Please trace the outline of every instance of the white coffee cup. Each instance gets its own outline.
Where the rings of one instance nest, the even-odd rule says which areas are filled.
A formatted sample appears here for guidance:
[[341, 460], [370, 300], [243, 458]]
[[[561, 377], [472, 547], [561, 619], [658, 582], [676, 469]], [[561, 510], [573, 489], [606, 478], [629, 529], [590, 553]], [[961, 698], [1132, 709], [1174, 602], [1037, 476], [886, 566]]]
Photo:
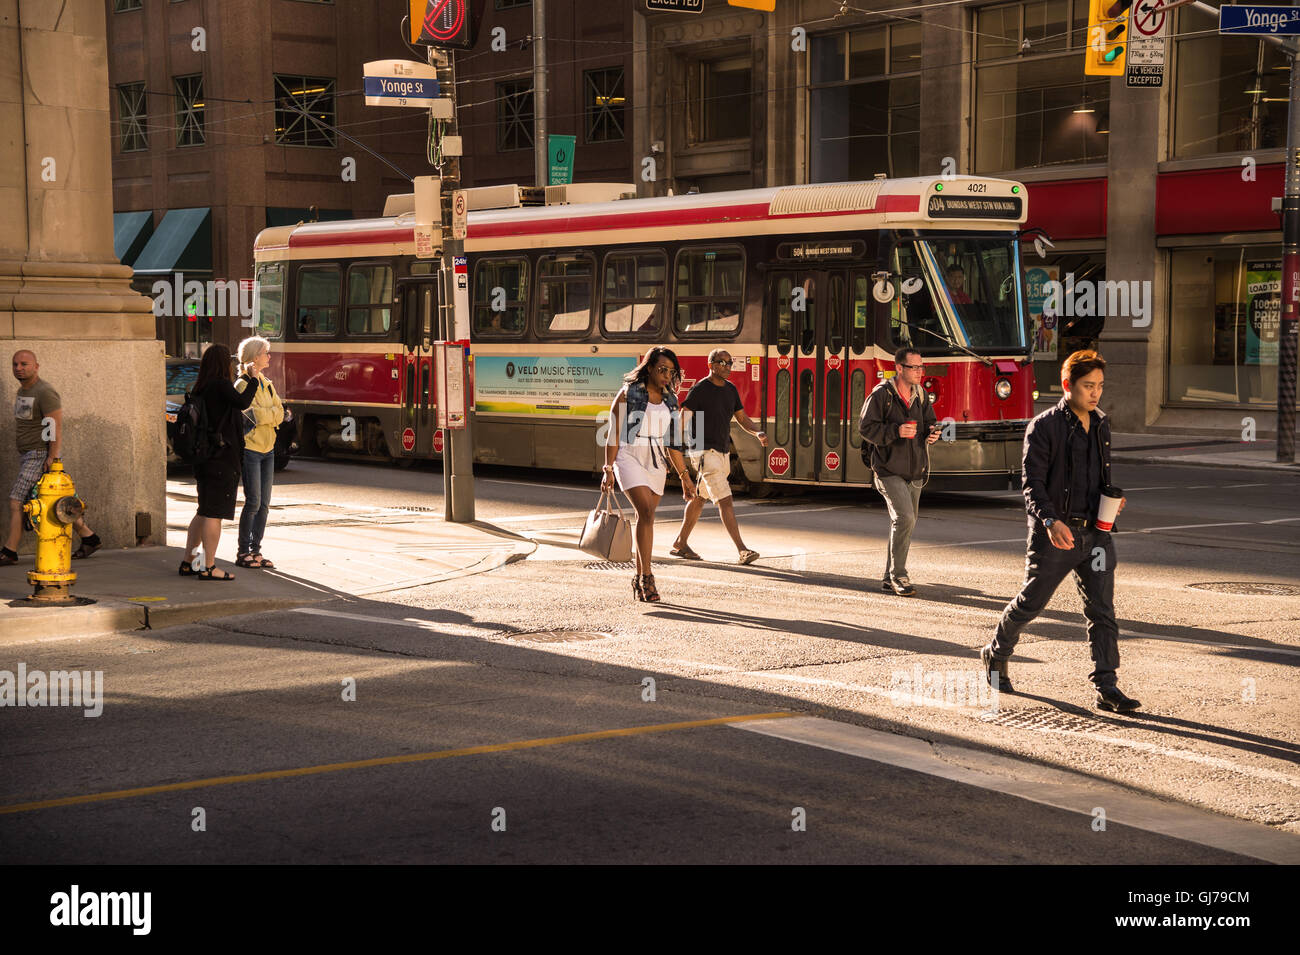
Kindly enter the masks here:
[[1098, 530], [1109, 532], [1113, 527], [1123, 496], [1122, 490], [1114, 487], [1108, 489], [1101, 495], [1097, 520], [1095, 525]]

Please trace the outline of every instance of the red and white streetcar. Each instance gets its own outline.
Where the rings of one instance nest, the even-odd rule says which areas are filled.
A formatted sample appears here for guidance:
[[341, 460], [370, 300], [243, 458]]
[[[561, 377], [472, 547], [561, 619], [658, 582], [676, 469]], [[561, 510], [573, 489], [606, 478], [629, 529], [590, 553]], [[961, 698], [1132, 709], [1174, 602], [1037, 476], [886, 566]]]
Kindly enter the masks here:
[[[924, 384], [948, 438], [931, 446], [933, 489], [1004, 489], [1018, 473], [1024, 427], [1033, 414], [1034, 387], [1018, 236], [1027, 214], [1026, 189], [1017, 182], [976, 177], [922, 178], [796, 186], [648, 199], [616, 198], [631, 186], [591, 184], [555, 190], [563, 204], [523, 205], [528, 190], [507, 186], [470, 190], [465, 277], [473, 360], [476, 462], [597, 472], [603, 460], [597, 415], [606, 409], [623, 376], [654, 343], [672, 347], [684, 366], [682, 393], [708, 372], [705, 357], [713, 347], [726, 346], [734, 360], [732, 377], [751, 419], [762, 421], [770, 439], [766, 452], [749, 434], [733, 429], [733, 479], [761, 488], [777, 483], [869, 485], [856, 424], [865, 396], [880, 379], [893, 374], [892, 354], [902, 343], [914, 344], [926, 361]], [[259, 332], [276, 341], [272, 373], [301, 424], [303, 447], [409, 459], [440, 456], [432, 343], [439, 295], [436, 263], [415, 258], [413, 200], [395, 195], [382, 218], [302, 224], [263, 230], [255, 245]]]

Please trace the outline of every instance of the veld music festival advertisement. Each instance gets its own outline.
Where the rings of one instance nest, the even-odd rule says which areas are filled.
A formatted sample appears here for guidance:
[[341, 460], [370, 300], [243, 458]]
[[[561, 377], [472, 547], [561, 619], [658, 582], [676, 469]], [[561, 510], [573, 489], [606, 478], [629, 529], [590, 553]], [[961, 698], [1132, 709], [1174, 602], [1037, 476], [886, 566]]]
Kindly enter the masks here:
[[636, 366], [635, 356], [480, 356], [475, 356], [475, 413], [546, 415], [593, 416], [609, 409], [614, 396], [623, 385], [623, 376]]

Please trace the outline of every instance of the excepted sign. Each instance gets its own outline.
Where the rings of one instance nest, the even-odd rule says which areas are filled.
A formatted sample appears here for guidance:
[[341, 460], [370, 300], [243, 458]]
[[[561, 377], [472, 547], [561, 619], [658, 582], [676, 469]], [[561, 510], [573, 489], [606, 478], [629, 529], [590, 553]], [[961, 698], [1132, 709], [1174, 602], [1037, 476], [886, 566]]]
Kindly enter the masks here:
[[414, 61], [390, 59], [366, 62], [363, 67], [363, 83], [366, 106], [416, 107], [433, 109], [435, 118], [452, 118], [452, 100], [441, 97], [435, 66]]
[[576, 136], [570, 135], [549, 135], [548, 140], [548, 183], [553, 186], [573, 183], [574, 155]]
[[465, 190], [454, 190], [452, 196], [452, 234], [453, 240], [462, 241], [467, 238], [467, 198]]
[[453, 259], [453, 309], [454, 331], [457, 340], [468, 341], [470, 337], [470, 315], [469, 280], [466, 255], [455, 255]]
[[1125, 67], [1126, 87], [1163, 87], [1165, 68], [1166, 40], [1169, 19], [1165, 0], [1137, 0], [1133, 7], [1130, 20], [1131, 30], [1127, 46]]
[[1167, 8], [1164, 0], [1139, 0], [1133, 6], [1131, 16], [1131, 25], [1134, 37], [1130, 37], [1130, 45], [1133, 38], [1152, 38], [1165, 36], [1168, 23]]
[[699, 14], [703, 12], [703, 0], [646, 0], [646, 9], [650, 11], [659, 12], [663, 11]]
[[768, 467], [772, 474], [780, 476], [786, 474], [790, 465], [790, 455], [782, 448], [774, 448], [768, 455]]

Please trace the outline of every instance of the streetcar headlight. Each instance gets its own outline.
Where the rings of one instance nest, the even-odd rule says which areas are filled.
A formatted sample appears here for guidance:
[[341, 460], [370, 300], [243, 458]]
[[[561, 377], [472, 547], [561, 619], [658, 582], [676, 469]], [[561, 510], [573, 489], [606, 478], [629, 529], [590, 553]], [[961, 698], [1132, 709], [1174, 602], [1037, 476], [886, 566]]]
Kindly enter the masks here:
[[999, 378], [995, 383], [995, 393], [999, 399], [1006, 399], [1012, 394], [1012, 384], [1007, 378]]

